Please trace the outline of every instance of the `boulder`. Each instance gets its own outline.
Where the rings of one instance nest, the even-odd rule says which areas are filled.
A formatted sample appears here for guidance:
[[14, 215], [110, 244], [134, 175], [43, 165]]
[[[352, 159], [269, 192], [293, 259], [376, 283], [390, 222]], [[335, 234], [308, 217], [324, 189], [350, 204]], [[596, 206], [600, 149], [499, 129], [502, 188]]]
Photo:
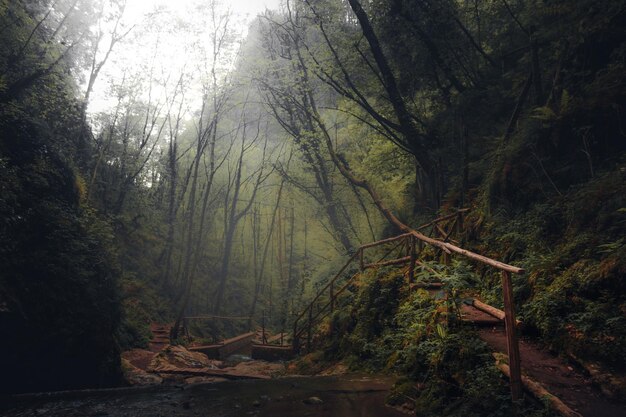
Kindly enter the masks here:
[[222, 362], [208, 359], [205, 354], [198, 352], [192, 352], [181, 346], [175, 346], [169, 345], [155, 356], [148, 367], [148, 371], [153, 372], [161, 372], [179, 369], [201, 368], [206, 369], [217, 369]]
[[122, 358], [122, 368], [125, 381], [130, 385], [135, 386], [155, 385], [159, 385], [163, 382], [162, 378], [156, 375], [147, 372], [141, 369], [134, 366], [128, 359]]

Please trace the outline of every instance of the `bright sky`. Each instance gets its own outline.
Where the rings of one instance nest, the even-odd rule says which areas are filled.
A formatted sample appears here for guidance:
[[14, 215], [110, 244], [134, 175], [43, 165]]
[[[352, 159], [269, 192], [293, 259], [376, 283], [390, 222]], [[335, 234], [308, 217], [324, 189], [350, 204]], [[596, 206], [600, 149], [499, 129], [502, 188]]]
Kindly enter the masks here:
[[[211, 0], [128, 0], [124, 18], [126, 25], [139, 24], [132, 32], [130, 38], [134, 37], [134, 41], [125, 41], [117, 45], [96, 83], [90, 102], [89, 111], [93, 113], [109, 109], [114, 106], [115, 101], [108, 90], [110, 85], [118, 83], [126, 72], [126, 79], [134, 74], [145, 76], [150, 66], [165, 79], [169, 73], [174, 78], [182, 67], [191, 68], [199, 65], [197, 49], [188, 43], [193, 37], [184, 29], [180, 30], [180, 25], [192, 27], [194, 21], [197, 28], [210, 31], [208, 25], [209, 17], [207, 6], [211, 4]], [[215, 0], [220, 12], [230, 10], [232, 14], [230, 22], [231, 28], [243, 37], [247, 34], [247, 25], [260, 13], [267, 9], [278, 9], [281, 0]], [[159, 7], [161, 11], [160, 17], [153, 22], [148, 19], [148, 24], [140, 24], [146, 21], [146, 16]], [[220, 64], [226, 69], [232, 63], [222, 57]], [[206, 46], [210, 45], [209, 37], [201, 36], [202, 42]], [[198, 12], [198, 5], [204, 5], [204, 12]], [[196, 93], [200, 94], [199, 88]]]
[[[193, 5], [199, 3], [209, 3], [209, 0], [203, 2], [200, 0], [129, 0], [128, 5], [128, 13], [134, 15], [140, 15], [155, 8], [160, 6], [183, 13], [193, 8]], [[270, 9], [277, 9], [281, 0], [218, 0], [217, 3], [231, 9], [233, 13], [246, 18], [248, 21], [267, 8]]]

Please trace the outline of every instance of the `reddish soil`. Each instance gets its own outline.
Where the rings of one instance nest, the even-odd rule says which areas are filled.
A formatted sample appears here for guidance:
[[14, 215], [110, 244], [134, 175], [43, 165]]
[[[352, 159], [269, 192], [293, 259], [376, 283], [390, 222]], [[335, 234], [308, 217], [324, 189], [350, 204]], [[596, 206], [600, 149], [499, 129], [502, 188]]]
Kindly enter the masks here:
[[150, 327], [153, 337], [149, 344], [149, 350], [153, 352], [157, 353], [167, 346], [170, 342], [170, 338], [171, 324], [162, 324], [152, 323]]
[[123, 352], [122, 354], [122, 358], [127, 360], [134, 366], [142, 370], [147, 370], [148, 366], [156, 354], [151, 351], [139, 349], [132, 349], [134, 350]]
[[[585, 417], [626, 417], [626, 404], [620, 404], [612, 402], [603, 396], [593, 385], [590, 379], [578, 371], [563, 360], [553, 355], [536, 343], [527, 339], [521, 339], [519, 344], [520, 350], [522, 372], [545, 387], [549, 392], [562, 400], [565, 404]], [[507, 354], [505, 330], [498, 320], [481, 311], [469, 306], [463, 306], [463, 314], [466, 319], [474, 320], [483, 325], [478, 331], [480, 338], [496, 351]], [[496, 320], [495, 326], [483, 327], [489, 320]]]
[[122, 358], [126, 359], [134, 366], [142, 370], [147, 370], [148, 366], [157, 353], [164, 349], [169, 344], [170, 340], [169, 336], [171, 328], [171, 325], [167, 324], [151, 323], [150, 328], [153, 336], [148, 345], [148, 350], [140, 349], [135, 349], [128, 351], [122, 353]]

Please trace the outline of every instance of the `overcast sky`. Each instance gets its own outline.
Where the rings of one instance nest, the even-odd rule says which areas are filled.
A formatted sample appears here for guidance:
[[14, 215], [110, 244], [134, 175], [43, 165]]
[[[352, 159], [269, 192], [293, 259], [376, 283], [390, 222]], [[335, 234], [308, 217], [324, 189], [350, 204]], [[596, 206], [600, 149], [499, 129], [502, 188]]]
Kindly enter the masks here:
[[[194, 50], [190, 52], [189, 41], [192, 36], [183, 29], [176, 29], [177, 24], [192, 25], [203, 20], [208, 20], [208, 16], [203, 16], [198, 11], [198, 4], [210, 4], [211, 0], [128, 0], [123, 22], [127, 25], [137, 25], [127, 40], [117, 45], [96, 83], [89, 106], [89, 112], [94, 113], [111, 109], [115, 104], [115, 99], [110, 94], [109, 85], [119, 83], [125, 73], [126, 80], [134, 75], [145, 75], [147, 67], [153, 67], [157, 73], [161, 73], [164, 77], [170, 72], [174, 78], [183, 65], [188, 69], [198, 65], [194, 60]], [[243, 37], [247, 32], [247, 26], [254, 17], [266, 9], [277, 9], [281, 0], [216, 0], [221, 11], [230, 10], [232, 14], [230, 22], [231, 28]], [[145, 18], [158, 7], [161, 12], [159, 19]], [[210, 37], [203, 37], [205, 46], [210, 44]], [[205, 25], [201, 25], [202, 29], [211, 30]], [[227, 66], [229, 62], [221, 62], [222, 66]]]

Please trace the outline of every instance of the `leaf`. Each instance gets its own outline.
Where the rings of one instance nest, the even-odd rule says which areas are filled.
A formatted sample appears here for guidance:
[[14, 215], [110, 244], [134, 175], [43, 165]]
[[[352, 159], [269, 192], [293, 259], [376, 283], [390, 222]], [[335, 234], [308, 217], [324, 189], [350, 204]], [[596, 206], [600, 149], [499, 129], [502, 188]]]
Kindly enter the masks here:
[[438, 323], [436, 326], [436, 331], [438, 335], [441, 339], [445, 339], [447, 337], [447, 333], [445, 329], [442, 325]]
[[550, 108], [544, 106], [542, 107], [538, 107], [533, 110], [531, 114], [532, 118], [545, 122], [550, 122], [556, 120], [557, 116], [555, 112]]
[[570, 96], [567, 90], [564, 89], [561, 96], [560, 107], [560, 113], [562, 113], [566, 112], [570, 104], [571, 100], [570, 101]]

